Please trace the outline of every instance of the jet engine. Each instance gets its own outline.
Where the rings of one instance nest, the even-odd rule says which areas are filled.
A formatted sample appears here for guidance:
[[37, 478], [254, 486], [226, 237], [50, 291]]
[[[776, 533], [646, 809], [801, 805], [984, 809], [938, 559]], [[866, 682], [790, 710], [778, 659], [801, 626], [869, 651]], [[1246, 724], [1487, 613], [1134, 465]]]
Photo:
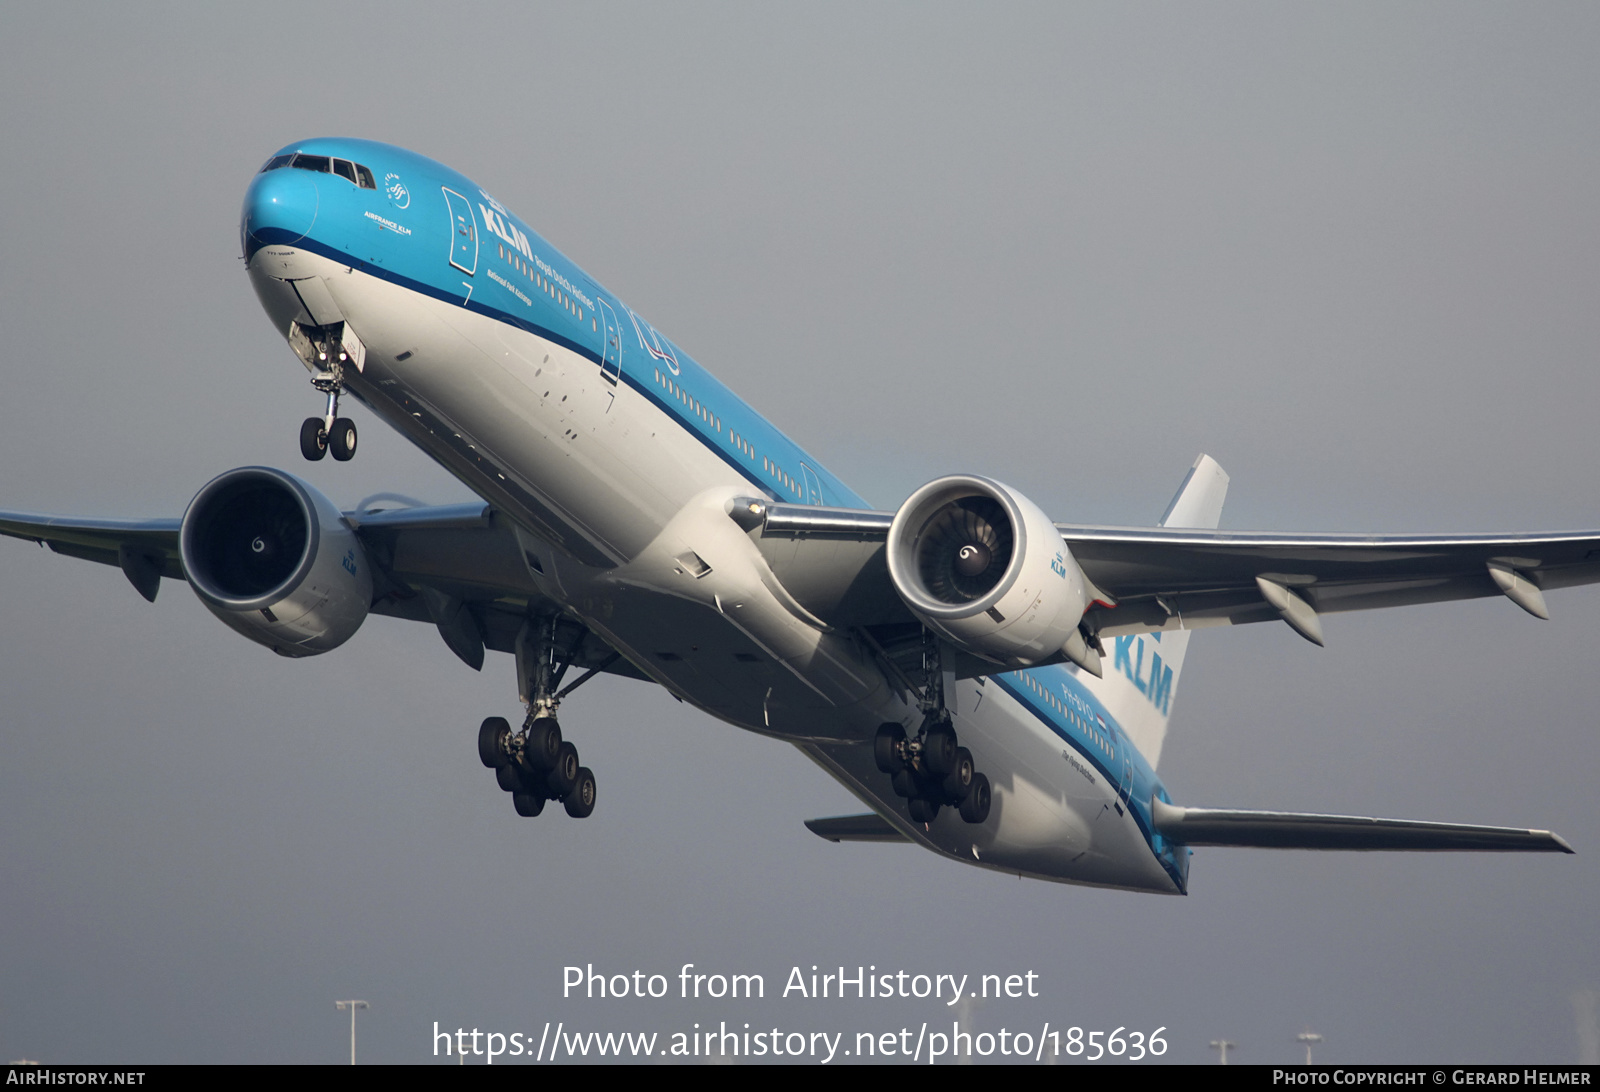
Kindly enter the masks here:
[[1012, 668], [1058, 659], [1071, 641], [1073, 653], [1083, 654], [1078, 625], [1092, 598], [1088, 582], [1050, 519], [1037, 506], [1007, 486], [982, 477], [962, 475], [937, 479], [914, 492], [896, 513], [887, 539], [887, 565], [893, 584], [910, 609], [925, 625], [970, 653]]
[[188, 506], [180, 530], [180, 557], [186, 577], [203, 604], [233, 629], [285, 656], [304, 657], [329, 651], [347, 641], [363, 623], [372, 601], [372, 574], [361, 542], [328, 499], [297, 478], [269, 467], [244, 467], [227, 472], [207, 484]]

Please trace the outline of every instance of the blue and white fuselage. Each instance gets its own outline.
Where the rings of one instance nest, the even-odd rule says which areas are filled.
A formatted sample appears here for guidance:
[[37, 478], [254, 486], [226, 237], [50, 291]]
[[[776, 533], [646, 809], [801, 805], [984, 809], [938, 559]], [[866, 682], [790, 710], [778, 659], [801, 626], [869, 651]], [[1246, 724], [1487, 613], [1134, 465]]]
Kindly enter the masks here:
[[[255, 178], [245, 198], [241, 228], [250, 279], [280, 336], [298, 323], [344, 322], [365, 347], [359, 368], [346, 368], [343, 386], [511, 520], [535, 585], [676, 695], [737, 726], [792, 741], [909, 838], [968, 863], [1060, 881], [1175, 893], [1185, 891], [1188, 853], [1155, 833], [1149, 801], [1167, 796], [1145, 756], [1103, 700], [1104, 684], [1065, 665], [954, 682], [946, 694], [961, 740], [991, 781], [994, 804], [986, 822], [968, 825], [949, 808], [927, 825], [913, 823], [872, 757], [872, 733], [886, 720], [914, 725], [921, 716], [857, 639], [821, 624], [787, 593], [747, 534], [727, 516], [731, 502], [753, 497], [790, 504], [866, 508], [862, 499], [681, 350], [474, 183], [437, 163], [388, 145], [322, 138], [285, 147]], [[1125, 638], [1106, 677], [1137, 688], [1163, 716], [1172, 679], [1155, 638]], [[283, 158], [296, 154], [327, 159], [304, 169]]]

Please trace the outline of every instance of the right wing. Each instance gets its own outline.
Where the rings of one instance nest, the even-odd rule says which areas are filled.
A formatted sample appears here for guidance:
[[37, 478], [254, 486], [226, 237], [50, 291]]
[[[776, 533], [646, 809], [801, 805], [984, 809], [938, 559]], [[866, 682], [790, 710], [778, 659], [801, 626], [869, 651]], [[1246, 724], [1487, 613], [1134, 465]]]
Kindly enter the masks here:
[[[528, 572], [518, 539], [489, 506], [481, 503], [345, 512], [344, 519], [358, 534], [376, 573], [370, 613], [434, 624], [450, 649], [471, 667], [481, 667], [484, 648], [512, 653], [520, 628], [532, 612], [556, 613], [559, 607], [543, 595]], [[140, 595], [154, 602], [161, 578], [184, 579], [178, 548], [181, 519], [101, 520], [0, 512], [0, 535], [38, 542], [61, 554], [121, 568]], [[647, 677], [596, 635], [565, 619], [556, 639], [561, 648], [573, 647], [572, 665], [640, 679]]]

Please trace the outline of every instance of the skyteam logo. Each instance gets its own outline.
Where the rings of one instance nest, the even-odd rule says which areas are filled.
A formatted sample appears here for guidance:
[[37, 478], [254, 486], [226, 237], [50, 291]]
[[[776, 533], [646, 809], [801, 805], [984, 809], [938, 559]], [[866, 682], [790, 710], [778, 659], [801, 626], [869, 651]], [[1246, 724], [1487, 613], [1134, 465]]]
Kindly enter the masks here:
[[386, 174], [384, 181], [384, 191], [393, 205], [400, 210], [408, 209], [411, 198], [409, 191], [400, 179], [399, 175], [393, 172]]
[[1128, 636], [1115, 636], [1114, 670], [1121, 671], [1161, 714], [1166, 715], [1169, 709], [1173, 679], [1172, 669], [1164, 665], [1154, 646], [1160, 635], [1150, 634], [1155, 639], [1149, 651], [1149, 666], [1146, 674], [1146, 643], [1144, 637]]

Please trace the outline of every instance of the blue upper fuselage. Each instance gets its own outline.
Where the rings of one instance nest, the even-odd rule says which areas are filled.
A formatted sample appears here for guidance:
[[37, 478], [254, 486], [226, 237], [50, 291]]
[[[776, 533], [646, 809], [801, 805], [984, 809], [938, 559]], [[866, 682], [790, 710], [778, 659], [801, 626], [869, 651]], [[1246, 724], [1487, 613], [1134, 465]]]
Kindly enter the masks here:
[[[653, 401], [761, 492], [781, 502], [863, 508], [871, 507], [719, 381], [472, 181], [438, 162], [391, 145], [355, 139], [321, 138], [288, 145], [270, 158], [247, 189], [241, 216], [242, 248], [247, 260], [265, 245], [285, 245], [308, 250], [382, 279], [508, 323], [576, 351]], [[1148, 801], [1167, 794], [1149, 764], [1066, 666], [1048, 666], [995, 677], [997, 682], [1119, 793], [1179, 891], [1186, 888], [1187, 854], [1154, 832]]]
[[864, 508], [870, 506], [693, 360], [472, 181], [437, 162], [393, 146], [354, 139], [323, 138], [295, 143], [274, 154], [247, 190], [241, 217], [241, 240], [246, 260], [266, 244], [301, 247], [395, 283], [530, 331], [581, 354], [657, 403], [762, 492], [782, 502]]

